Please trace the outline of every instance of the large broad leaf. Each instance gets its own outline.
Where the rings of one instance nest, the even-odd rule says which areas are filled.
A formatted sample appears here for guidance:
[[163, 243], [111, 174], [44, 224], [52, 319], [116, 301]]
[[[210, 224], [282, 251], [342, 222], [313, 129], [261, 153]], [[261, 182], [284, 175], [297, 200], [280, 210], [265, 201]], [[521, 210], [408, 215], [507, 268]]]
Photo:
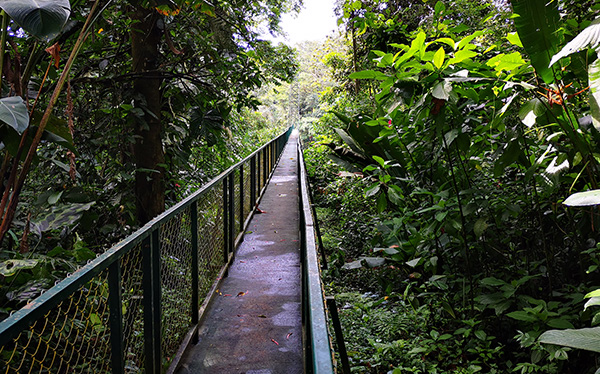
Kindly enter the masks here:
[[560, 27], [560, 16], [558, 8], [558, 1], [537, 0], [512, 0], [513, 12], [519, 16], [514, 19], [518, 35], [538, 75], [548, 84], [554, 81], [553, 73], [549, 66], [551, 57], [557, 53], [558, 47], [561, 43], [561, 35], [558, 31]]
[[11, 18], [25, 30], [36, 37], [49, 41], [58, 35], [69, 18], [70, 12], [70, 4], [68, 0], [1, 0], [0, 6]]
[[572, 40], [568, 43], [556, 54], [552, 58], [549, 65], [551, 66], [560, 59], [587, 48], [591, 48], [595, 49], [600, 43], [600, 18], [596, 18], [593, 22]]
[[540, 343], [552, 344], [597, 352], [600, 352], [600, 327], [596, 327], [594, 328], [588, 328], [572, 330], [552, 330], [544, 332], [539, 338]]
[[526, 126], [530, 128], [535, 124], [537, 116], [538, 117], [545, 113], [546, 107], [542, 101], [538, 98], [534, 98], [524, 104], [520, 109], [518, 114], [520, 119]]
[[589, 83], [591, 95], [589, 95], [589, 101], [592, 120], [594, 127], [600, 131], [600, 59], [596, 59], [589, 67], [588, 73], [589, 79]]
[[88, 203], [74, 203], [62, 206], [57, 206], [53, 208], [51, 212], [46, 215], [43, 219], [30, 223], [31, 231], [41, 237], [42, 233], [48, 230], [57, 229], [70, 225], [78, 221], [85, 211], [89, 210], [95, 202], [90, 202]]
[[600, 189], [595, 189], [597, 190], [592, 190], [584, 192], [575, 193], [568, 197], [563, 203], [564, 205], [571, 206], [587, 206], [600, 205]]
[[25, 103], [21, 97], [15, 96], [13, 97], [8, 97], [0, 99], [0, 120], [13, 128], [21, 135], [29, 125], [29, 115]]
[[38, 265], [38, 260], [30, 259], [14, 259], [8, 260], [0, 263], [0, 275], [7, 277], [11, 276], [15, 274], [20, 270], [25, 269], [31, 269]]

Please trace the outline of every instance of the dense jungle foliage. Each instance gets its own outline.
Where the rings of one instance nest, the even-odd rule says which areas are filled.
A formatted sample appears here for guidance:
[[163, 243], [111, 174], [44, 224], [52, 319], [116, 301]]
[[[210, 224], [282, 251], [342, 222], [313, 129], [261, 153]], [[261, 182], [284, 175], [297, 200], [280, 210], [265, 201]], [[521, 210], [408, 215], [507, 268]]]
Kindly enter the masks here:
[[8, 0], [0, 2], [2, 30], [0, 45], [0, 74], [2, 93], [0, 100], [0, 320], [88, 261], [273, 137], [288, 126], [287, 115], [269, 118], [259, 112], [258, 90], [261, 86], [291, 81], [297, 70], [296, 54], [290, 47], [263, 40], [258, 31], [279, 33], [279, 19], [282, 13], [296, 10], [298, 3], [278, 0], [241, 2], [86, 0]]
[[258, 31], [278, 34], [281, 14], [298, 9], [299, 3], [279, 0], [254, 1], [0, 0], [2, 31], [0, 42], [0, 319], [191, 192], [293, 121], [301, 129], [329, 266], [325, 273], [326, 293], [337, 297], [352, 370], [359, 373], [600, 373], [600, 295], [599, 176], [600, 160], [600, 61], [596, 53], [600, 42], [600, 5], [590, 0], [440, 0], [339, 0], [337, 10], [343, 33], [322, 43], [306, 42], [294, 48], [265, 41]]
[[600, 42], [599, 5], [592, 1], [515, 0], [511, 1], [374, 1], [343, 1], [337, 10], [345, 30], [345, 48], [321, 56], [339, 85], [321, 92], [321, 117], [302, 127], [317, 209], [328, 254], [327, 293], [337, 297], [353, 373], [598, 373], [600, 348], [599, 273], [600, 238], [598, 234], [600, 118], [598, 88], [600, 84], [598, 49]]

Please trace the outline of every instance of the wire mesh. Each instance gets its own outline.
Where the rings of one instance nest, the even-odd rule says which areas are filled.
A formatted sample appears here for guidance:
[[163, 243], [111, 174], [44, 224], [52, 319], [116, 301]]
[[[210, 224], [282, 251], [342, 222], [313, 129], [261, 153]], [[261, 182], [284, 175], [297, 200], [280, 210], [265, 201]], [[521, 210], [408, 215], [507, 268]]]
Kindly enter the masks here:
[[257, 166], [259, 171], [258, 175], [259, 175], [257, 186], [258, 186], [257, 191], [257, 196], [259, 196], [264, 184], [265, 167], [264, 160], [265, 155], [264, 150], [259, 153], [260, 154], [259, 161]]
[[0, 347], [0, 367], [4, 367], [4, 373], [99, 373], [110, 372], [110, 341], [107, 272], [103, 272], [78, 289], [56, 307], [23, 331], [10, 343]]
[[234, 171], [234, 195], [232, 198], [232, 202], [234, 205], [234, 225], [233, 229], [234, 239], [241, 230], [241, 211], [242, 207], [240, 203], [240, 192], [241, 194], [240, 185], [240, 181], [241, 177], [239, 168]]
[[[10, 342], [0, 347], [0, 373], [111, 373], [111, 347], [109, 300], [109, 270], [104, 270], [87, 282], [75, 278], [70, 284], [81, 284], [77, 290], [68, 296], [49, 312], [27, 327]], [[171, 219], [162, 221], [160, 229], [161, 317], [162, 329], [161, 338], [163, 365], [174, 355], [191, 324], [192, 275], [191, 212], [189, 207], [179, 209]], [[145, 323], [143, 251], [143, 244], [139, 243], [130, 249], [126, 249], [111, 261], [119, 261], [121, 272], [121, 284], [122, 342], [125, 373], [145, 373], [146, 347], [144, 337]], [[199, 283], [198, 296], [200, 303], [204, 302], [212, 285], [223, 266], [225, 238], [223, 184], [217, 183], [200, 195], [197, 202], [198, 232], [198, 263]], [[255, 159], [255, 176], [251, 176], [250, 160], [245, 161], [243, 175], [238, 169], [234, 171], [233, 182], [234, 195], [231, 200], [233, 205], [235, 235], [241, 231], [246, 215], [253, 211], [252, 201], [260, 195], [274, 161], [268, 146], [258, 153]], [[251, 196], [251, 183], [253, 177], [256, 181], [255, 196]]]
[[161, 282], [162, 292], [161, 296], [162, 326], [162, 345], [163, 358], [168, 362], [176, 352], [181, 342], [191, 325], [191, 316], [190, 307], [192, 290], [191, 285], [191, 259], [192, 255], [191, 248], [191, 225], [190, 208], [188, 207], [161, 226], [160, 233], [161, 263]]
[[122, 290], [121, 301], [123, 317], [123, 332], [124, 348], [125, 370], [128, 373], [137, 373], [143, 371], [145, 359], [144, 348], [144, 330], [143, 287], [142, 250], [142, 244], [140, 243], [120, 259], [122, 272]]
[[208, 190], [199, 200], [197, 204], [198, 208], [198, 258], [199, 284], [198, 295], [201, 304], [203, 302], [223, 264], [224, 230], [223, 202], [222, 187], [220, 184]]
[[[250, 162], [244, 163], [244, 181], [243, 185], [244, 195], [243, 202], [244, 200], [244, 210], [245, 216], [249, 215], [251, 211], [251, 171]], [[244, 220], [245, 221], [246, 216]]]

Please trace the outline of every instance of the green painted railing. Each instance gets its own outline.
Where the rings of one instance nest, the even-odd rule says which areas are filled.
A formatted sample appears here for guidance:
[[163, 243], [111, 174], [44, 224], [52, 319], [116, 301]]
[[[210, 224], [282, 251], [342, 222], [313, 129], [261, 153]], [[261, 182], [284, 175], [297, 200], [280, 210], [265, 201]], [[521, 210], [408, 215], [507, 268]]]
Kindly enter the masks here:
[[[175, 366], [182, 349], [195, 337], [200, 315], [219, 279], [225, 274], [236, 244], [240, 240], [271, 173], [290, 135], [288, 130], [143, 227], [128, 238], [106, 251], [0, 323], [0, 371], [4, 373], [141, 373], [160, 373]], [[318, 315], [310, 318], [320, 324], [325, 311], [320, 303]], [[313, 331], [310, 336], [319, 340], [319, 349], [323, 336]]]
[[333, 350], [331, 344], [330, 334], [328, 330], [328, 320], [326, 311], [325, 296], [321, 279], [321, 267], [318, 254], [319, 250], [319, 236], [317, 235], [318, 227], [316, 219], [313, 215], [308, 180], [305, 167], [301, 145], [299, 142], [298, 147], [298, 175], [300, 191], [300, 220], [302, 251], [302, 297], [303, 323], [305, 331], [305, 372], [317, 374], [328, 374], [334, 372]]

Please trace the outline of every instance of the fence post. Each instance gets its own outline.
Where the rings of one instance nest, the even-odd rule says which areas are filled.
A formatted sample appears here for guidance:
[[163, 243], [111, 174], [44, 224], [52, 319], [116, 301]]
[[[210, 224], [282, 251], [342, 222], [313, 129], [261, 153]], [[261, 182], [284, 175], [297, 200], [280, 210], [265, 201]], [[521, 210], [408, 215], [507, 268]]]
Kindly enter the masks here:
[[[197, 201], [194, 201], [190, 207], [190, 217], [191, 223], [190, 227], [191, 231], [191, 263], [192, 287], [191, 310], [191, 323], [193, 327], [198, 324], [199, 296], [199, 277], [198, 270], [199, 272], [198, 255], [198, 214]], [[196, 332], [192, 338], [192, 344], [198, 344], [198, 335]]]
[[223, 251], [224, 263], [228, 263], [229, 245], [229, 216], [228, 218], [229, 213], [228, 192], [228, 177], [223, 178], [223, 223], [224, 227], [223, 244]]
[[339, 317], [336, 302], [334, 297], [328, 296], [326, 299], [327, 307], [330, 313], [334, 329], [336, 342], [338, 347], [338, 353], [339, 353], [343, 371], [343, 374], [351, 374], [351, 369], [349, 363], [347, 352], [344, 341], [342, 329]]
[[159, 236], [159, 230], [155, 229], [148, 238], [144, 239], [142, 246], [143, 256], [143, 284], [144, 326], [144, 344], [146, 373], [160, 373], [161, 369], [161, 357], [160, 298], [160, 259]]
[[240, 164], [239, 175], [239, 179], [240, 177], [239, 186], [239, 192], [240, 196], [239, 200], [240, 208], [240, 214], [239, 218], [240, 222], [240, 231], [242, 231], [244, 226], [244, 195], [245, 197], [244, 188], [244, 164]]
[[263, 161], [263, 177], [262, 186], [264, 186], [266, 185], [267, 177], [267, 151], [266, 153], [267, 148], [266, 147], [262, 149]]
[[111, 348], [111, 362], [113, 374], [121, 374], [125, 372], [124, 361], [124, 350], [122, 304], [121, 275], [120, 259], [110, 264], [108, 275], [109, 296], [108, 296], [110, 315], [109, 319]]
[[229, 252], [227, 253], [231, 253], [234, 251], [235, 229], [235, 191], [234, 187], [235, 183], [235, 171], [232, 171], [227, 178], [229, 179], [228, 183], [229, 197], [229, 223], [228, 221], [229, 229], [229, 247], [228, 245]]
[[255, 208], [256, 202], [256, 179], [257, 181], [256, 174], [256, 155], [251, 158], [250, 163], [250, 207], [251, 211]]

